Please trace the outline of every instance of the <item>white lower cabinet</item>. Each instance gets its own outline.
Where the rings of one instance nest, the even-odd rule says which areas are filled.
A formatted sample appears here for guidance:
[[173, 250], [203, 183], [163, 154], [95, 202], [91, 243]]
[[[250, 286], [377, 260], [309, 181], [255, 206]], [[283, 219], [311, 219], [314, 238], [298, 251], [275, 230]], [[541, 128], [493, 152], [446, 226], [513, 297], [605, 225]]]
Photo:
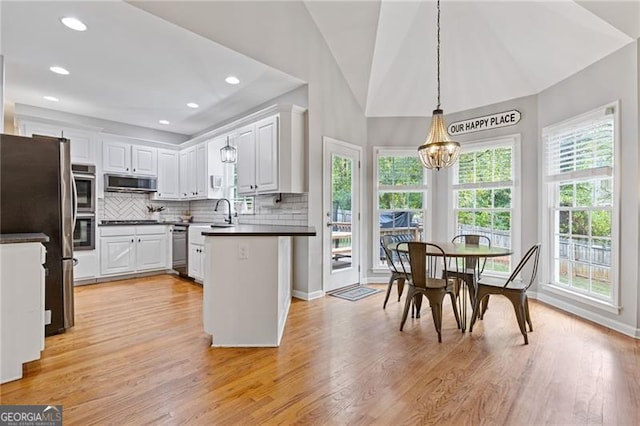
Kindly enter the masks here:
[[23, 363], [35, 360], [40, 358], [40, 352], [44, 349], [45, 311], [44, 299], [45, 281], [45, 270], [43, 265], [45, 261], [46, 251], [42, 244], [35, 242], [28, 243], [0, 244], [0, 291], [1, 296], [0, 301], [0, 382], [3, 383], [21, 378], [23, 370]]
[[211, 230], [210, 226], [190, 226], [188, 239], [189, 243], [188, 270], [188, 276], [189, 276], [199, 281], [204, 281], [205, 253], [205, 246], [204, 248], [205, 237], [201, 235], [203, 231]]
[[171, 249], [169, 227], [165, 225], [150, 225], [146, 226], [117, 226], [101, 227], [100, 232], [101, 275], [114, 275], [170, 269]]
[[78, 261], [77, 265], [75, 265], [73, 273], [75, 282], [95, 278], [99, 269], [98, 264], [99, 260], [96, 250], [88, 250], [86, 251], [74, 251], [74, 256]]
[[188, 276], [203, 282], [204, 276], [204, 244], [189, 244]]

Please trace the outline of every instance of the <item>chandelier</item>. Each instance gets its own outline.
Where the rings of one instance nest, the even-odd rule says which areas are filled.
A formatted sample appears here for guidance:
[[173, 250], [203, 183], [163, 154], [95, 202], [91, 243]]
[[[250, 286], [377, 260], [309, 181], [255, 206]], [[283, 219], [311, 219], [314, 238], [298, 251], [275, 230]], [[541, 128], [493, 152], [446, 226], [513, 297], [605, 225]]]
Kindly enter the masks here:
[[430, 131], [424, 144], [417, 148], [421, 162], [425, 168], [438, 170], [452, 166], [458, 159], [460, 152], [460, 144], [454, 141], [449, 137], [444, 120], [440, 99], [440, 0], [437, 3], [437, 107], [433, 112]]

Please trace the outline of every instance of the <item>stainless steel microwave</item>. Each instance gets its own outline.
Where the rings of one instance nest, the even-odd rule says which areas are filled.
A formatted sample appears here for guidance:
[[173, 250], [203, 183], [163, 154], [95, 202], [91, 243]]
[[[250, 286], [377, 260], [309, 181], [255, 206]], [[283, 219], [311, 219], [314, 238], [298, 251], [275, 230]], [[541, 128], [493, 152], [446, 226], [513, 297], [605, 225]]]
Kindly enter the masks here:
[[152, 177], [131, 176], [123, 175], [105, 174], [105, 191], [114, 192], [157, 192], [157, 179]]

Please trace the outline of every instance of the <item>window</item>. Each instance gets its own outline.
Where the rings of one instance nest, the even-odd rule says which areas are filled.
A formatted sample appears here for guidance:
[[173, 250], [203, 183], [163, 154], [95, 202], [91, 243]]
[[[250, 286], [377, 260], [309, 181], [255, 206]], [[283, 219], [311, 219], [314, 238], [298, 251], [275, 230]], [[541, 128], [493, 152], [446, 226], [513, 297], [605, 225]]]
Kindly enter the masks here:
[[[514, 240], [519, 234], [519, 209], [517, 209], [519, 197], [518, 179], [516, 175], [520, 168], [515, 166], [519, 156], [518, 135], [502, 139], [464, 144], [459, 159], [453, 170], [452, 198], [453, 202], [453, 222], [454, 234], [478, 234], [487, 236], [491, 240], [492, 246], [517, 249], [520, 245]], [[484, 272], [488, 274], [508, 275], [512, 267], [511, 256], [487, 259]]]
[[374, 263], [374, 268], [384, 266], [385, 259], [384, 254], [379, 246], [380, 237], [387, 235], [407, 235], [416, 240], [424, 240], [425, 232], [425, 220], [427, 212], [427, 176], [418, 157], [415, 147], [394, 149], [386, 148], [374, 148], [375, 173], [376, 185], [374, 195], [375, 199], [374, 206], [375, 210], [374, 217], [378, 219], [374, 226]]
[[543, 198], [546, 203], [546, 248], [549, 266], [547, 273], [548, 284], [575, 294], [612, 304], [617, 291], [614, 285], [617, 271], [613, 266], [617, 257], [617, 206], [615, 168], [617, 105], [611, 105], [577, 117], [566, 122], [543, 129], [545, 184]]

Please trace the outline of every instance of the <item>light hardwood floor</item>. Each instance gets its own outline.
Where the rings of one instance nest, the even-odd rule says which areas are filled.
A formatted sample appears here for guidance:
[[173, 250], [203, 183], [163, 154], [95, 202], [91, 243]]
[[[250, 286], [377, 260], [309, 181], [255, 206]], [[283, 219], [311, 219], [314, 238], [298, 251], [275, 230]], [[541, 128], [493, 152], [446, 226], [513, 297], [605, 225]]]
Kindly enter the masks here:
[[[525, 347], [509, 301], [494, 296], [484, 320], [479, 322], [472, 334], [457, 331], [449, 304], [444, 306], [443, 343], [438, 343], [428, 306], [424, 306], [422, 319], [408, 319], [404, 332], [398, 331], [402, 305], [391, 298], [386, 310], [382, 310], [383, 292], [354, 303], [330, 296], [308, 302], [293, 300], [281, 348], [250, 349], [210, 348], [210, 339], [202, 330], [201, 287], [172, 276], [158, 276], [76, 288], [76, 327], [65, 334], [48, 338], [41, 360], [27, 364], [24, 379], [0, 386], [1, 404], [62, 404], [65, 425], [114, 424], [272, 424], [283, 423], [350, 424], [496, 424], [500, 425], [575, 424], [636, 425], [640, 416], [640, 342], [534, 302], [530, 305], [534, 328]], [[252, 321], [251, 312], [246, 312], [246, 321]]]

